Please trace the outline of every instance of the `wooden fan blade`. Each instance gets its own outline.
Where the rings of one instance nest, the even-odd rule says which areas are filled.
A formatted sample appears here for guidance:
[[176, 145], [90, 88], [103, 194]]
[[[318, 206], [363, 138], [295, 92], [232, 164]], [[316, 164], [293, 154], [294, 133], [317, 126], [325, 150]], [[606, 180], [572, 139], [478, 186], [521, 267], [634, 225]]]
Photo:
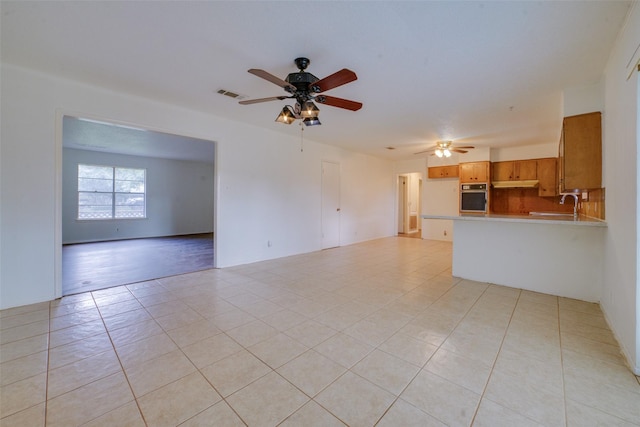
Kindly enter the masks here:
[[337, 72], [315, 82], [310, 85], [310, 90], [315, 93], [323, 92], [337, 87], [353, 81], [357, 80], [356, 74], [352, 71], [345, 68]]
[[285, 96], [275, 96], [273, 97], [264, 98], [256, 99], [239, 101], [239, 104], [244, 105], [246, 105], [258, 103], [271, 101], [278, 100], [283, 100], [289, 98]]
[[320, 95], [314, 98], [319, 103], [335, 107], [356, 111], [362, 108], [363, 104], [359, 102], [330, 96]]
[[292, 93], [296, 91], [296, 87], [289, 83], [261, 69], [249, 69], [248, 72], [258, 77], [262, 78], [283, 88], [288, 92]]
[[469, 152], [467, 150], [463, 150], [456, 148], [451, 148], [450, 151], [461, 153], [465, 153]]
[[430, 151], [433, 151], [439, 147], [435, 146], [432, 146], [434, 147], [431, 147], [422, 151], [414, 153], [414, 155], [418, 154], [422, 154]]
[[456, 146], [453, 148], [458, 149], [473, 149], [476, 147], [472, 146]]

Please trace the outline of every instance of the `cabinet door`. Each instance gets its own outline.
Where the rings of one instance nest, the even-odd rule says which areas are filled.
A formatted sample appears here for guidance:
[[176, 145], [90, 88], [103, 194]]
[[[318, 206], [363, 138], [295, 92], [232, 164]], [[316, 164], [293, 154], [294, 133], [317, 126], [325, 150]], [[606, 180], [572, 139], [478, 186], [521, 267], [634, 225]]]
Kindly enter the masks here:
[[493, 171], [492, 180], [497, 181], [508, 181], [513, 180], [514, 162], [508, 161], [504, 162], [497, 162], [493, 163], [492, 167]]
[[511, 161], [497, 162], [492, 164], [493, 172], [492, 179], [498, 181], [512, 181], [537, 179], [537, 164], [535, 160], [520, 160], [518, 161]]
[[557, 174], [557, 160], [554, 158], [537, 159], [537, 173], [539, 182], [538, 195], [542, 197], [549, 197], [558, 195]]
[[489, 172], [490, 162], [486, 161], [487, 162], [477, 162], [461, 163], [459, 166], [460, 182], [466, 183], [475, 182], [489, 182]]
[[428, 176], [430, 179], [445, 178], [453, 178], [458, 176], [458, 165], [449, 165], [447, 166], [437, 166], [428, 168]]
[[514, 180], [533, 180], [538, 179], [537, 172], [537, 164], [536, 160], [522, 160], [520, 161], [516, 161], [514, 167]]
[[453, 177], [458, 177], [459, 175], [459, 169], [458, 165], [453, 165], [449, 166], [445, 166], [444, 169], [444, 176], [448, 178]]
[[489, 170], [490, 162], [474, 162], [474, 181], [479, 182], [489, 182]]
[[439, 166], [435, 167], [428, 167], [428, 178], [432, 179], [441, 178], [443, 177], [443, 168], [442, 166]]
[[462, 163], [459, 165], [460, 181], [461, 182], [466, 183], [474, 181], [473, 177], [474, 173], [474, 164], [472, 163]]
[[563, 159], [563, 177], [562, 186], [563, 190], [583, 189], [593, 189], [601, 187], [602, 175], [602, 153], [601, 130], [601, 113], [596, 112], [565, 118], [563, 122], [563, 141], [561, 145], [563, 149], [561, 155]]

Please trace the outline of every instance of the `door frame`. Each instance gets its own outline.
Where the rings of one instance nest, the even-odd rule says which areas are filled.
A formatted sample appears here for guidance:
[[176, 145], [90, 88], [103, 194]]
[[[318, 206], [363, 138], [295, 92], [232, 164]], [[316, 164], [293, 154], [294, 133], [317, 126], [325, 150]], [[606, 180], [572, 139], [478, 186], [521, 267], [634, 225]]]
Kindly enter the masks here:
[[220, 193], [219, 188], [219, 153], [218, 140], [208, 136], [196, 135], [181, 131], [173, 131], [152, 126], [119, 120], [85, 112], [72, 111], [58, 107], [55, 112], [55, 147], [54, 218], [54, 279], [53, 283], [55, 299], [63, 297], [62, 288], [62, 186], [63, 164], [63, 120], [64, 116], [82, 117], [88, 119], [149, 130], [159, 132], [179, 135], [187, 137], [209, 141], [214, 144], [214, 156], [213, 209], [213, 268], [218, 268], [218, 241], [217, 237], [218, 223], [218, 210]]

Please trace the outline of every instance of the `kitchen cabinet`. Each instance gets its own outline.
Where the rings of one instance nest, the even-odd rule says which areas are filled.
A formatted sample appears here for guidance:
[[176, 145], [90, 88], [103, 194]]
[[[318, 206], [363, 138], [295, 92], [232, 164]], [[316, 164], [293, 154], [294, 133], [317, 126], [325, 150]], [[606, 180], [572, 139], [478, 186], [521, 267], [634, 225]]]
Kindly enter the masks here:
[[537, 179], [537, 164], [536, 160], [519, 160], [517, 161], [508, 161], [492, 163], [492, 181], [509, 181], [532, 180]]
[[559, 150], [559, 180], [560, 192], [571, 192], [577, 190], [584, 190], [601, 188], [602, 180], [602, 145], [601, 112], [594, 112], [564, 118]]
[[557, 158], [543, 158], [541, 159], [537, 159], [537, 178], [539, 182], [538, 189], [538, 195], [541, 197], [548, 197], [555, 196], [558, 194], [557, 175], [558, 177], [557, 168]]
[[428, 176], [430, 179], [447, 178], [454, 178], [459, 176], [458, 165], [447, 165], [449, 166], [444, 166], [428, 167]]
[[460, 183], [489, 182], [490, 172], [490, 161], [482, 161], [480, 162], [476, 162], [460, 163], [459, 167]]

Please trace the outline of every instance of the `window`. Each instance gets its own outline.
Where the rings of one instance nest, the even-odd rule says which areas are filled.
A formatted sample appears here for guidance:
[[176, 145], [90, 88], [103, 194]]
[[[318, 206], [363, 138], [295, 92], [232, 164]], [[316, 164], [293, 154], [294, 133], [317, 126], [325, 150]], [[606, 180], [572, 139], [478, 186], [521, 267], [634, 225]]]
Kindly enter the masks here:
[[146, 171], [142, 169], [125, 168], [106, 166], [84, 165], [79, 163], [78, 168], [78, 220], [116, 219], [127, 218], [146, 218], [146, 199], [145, 195], [146, 183]]

